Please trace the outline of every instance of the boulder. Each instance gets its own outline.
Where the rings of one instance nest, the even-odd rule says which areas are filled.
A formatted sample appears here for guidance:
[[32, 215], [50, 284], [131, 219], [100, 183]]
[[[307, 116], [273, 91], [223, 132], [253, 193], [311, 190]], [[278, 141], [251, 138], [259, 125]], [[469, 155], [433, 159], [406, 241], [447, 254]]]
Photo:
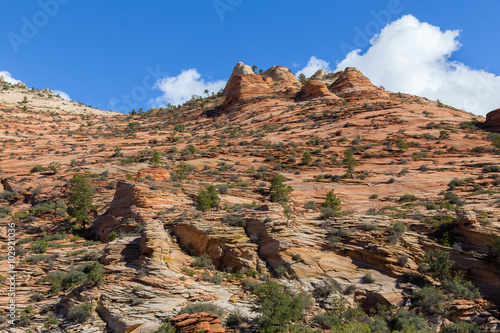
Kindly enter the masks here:
[[462, 227], [463, 226], [468, 226], [472, 225], [477, 224], [476, 213], [472, 210], [470, 208], [464, 207], [460, 207], [456, 212], [458, 226]]
[[373, 309], [384, 307], [390, 307], [392, 306], [397, 307], [401, 307], [404, 303], [404, 299], [400, 293], [392, 292], [387, 293], [375, 291], [365, 290], [360, 290], [355, 293], [355, 299], [362, 307], [365, 312], [368, 313]]
[[497, 109], [490, 112], [486, 115], [486, 124], [490, 126], [500, 126], [500, 109]]
[[0, 83], [4, 83], [5, 82], [5, 78], [2, 74], [2, 76], [0, 76]]
[[22, 193], [26, 191], [26, 190], [24, 187], [13, 182], [12, 181], [12, 180], [8, 178], [4, 178], [3, 180], [2, 178], [2, 184], [5, 190], [12, 192], [18, 193]]
[[218, 316], [210, 313], [200, 312], [201, 313], [190, 314], [186, 314], [180, 315], [170, 320], [170, 322], [174, 324], [177, 332], [182, 333], [196, 333], [200, 332], [211, 333], [224, 333], [225, 331]]
[[321, 81], [315, 80], [310, 79], [301, 89], [297, 94], [296, 100], [306, 100], [314, 98], [323, 97], [327, 97], [331, 99], [340, 99], [336, 95], [330, 92], [325, 84]]

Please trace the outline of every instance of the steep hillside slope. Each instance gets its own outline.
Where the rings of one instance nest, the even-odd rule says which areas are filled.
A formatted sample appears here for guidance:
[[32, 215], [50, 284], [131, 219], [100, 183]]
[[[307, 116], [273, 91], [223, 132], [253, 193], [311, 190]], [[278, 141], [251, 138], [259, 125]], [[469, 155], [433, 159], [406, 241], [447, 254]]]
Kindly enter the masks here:
[[[0, 93], [0, 134], [3, 141], [0, 158], [2, 172], [1, 223], [5, 231], [9, 223], [16, 223], [17, 328], [9, 326], [6, 305], [2, 330], [17, 333], [16, 329], [63, 332], [144, 332], [157, 330], [161, 323], [169, 321], [181, 331], [223, 331], [232, 325], [240, 331], [264, 330], [259, 311], [253, 311], [259, 295], [251, 292], [259, 284], [279, 282], [292, 294], [301, 293], [310, 303], [303, 316], [294, 317], [299, 331], [328, 328], [326, 318], [343, 318], [337, 325], [380, 323], [382, 333], [398, 329], [399, 308], [421, 312], [432, 331], [452, 322], [476, 321], [484, 331], [499, 331], [500, 268], [494, 244], [500, 245], [500, 159], [493, 142], [497, 136], [481, 117], [420, 97], [386, 91], [375, 86], [354, 67], [334, 74], [319, 73], [304, 86], [283, 67], [277, 66], [259, 75], [239, 63], [223, 92], [169, 109], [154, 109], [130, 116], [81, 107], [40, 91], [32, 92], [9, 86]], [[71, 202], [75, 174], [84, 174], [94, 193], [89, 226], [77, 224]], [[453, 260], [451, 273], [437, 276], [428, 263], [429, 253], [437, 253]], [[293, 190], [278, 203], [268, 189], [278, 173]], [[207, 302], [220, 308], [221, 313], [177, 316], [187, 305], [196, 304], [208, 312]], [[341, 210], [322, 208], [330, 190], [341, 200]], [[204, 203], [205, 188], [215, 184], [221, 202]], [[339, 300], [344, 298], [346, 306], [364, 310], [350, 319]], [[9, 261], [6, 252], [0, 266], [6, 278]], [[10, 301], [5, 292], [0, 298], [2, 306]], [[440, 296], [424, 302], [426, 292]], [[2, 233], [2, 245], [9, 242], [7, 234]], [[7, 290], [8, 280], [2, 281], [2, 291]], [[466, 280], [479, 288], [483, 298]]]

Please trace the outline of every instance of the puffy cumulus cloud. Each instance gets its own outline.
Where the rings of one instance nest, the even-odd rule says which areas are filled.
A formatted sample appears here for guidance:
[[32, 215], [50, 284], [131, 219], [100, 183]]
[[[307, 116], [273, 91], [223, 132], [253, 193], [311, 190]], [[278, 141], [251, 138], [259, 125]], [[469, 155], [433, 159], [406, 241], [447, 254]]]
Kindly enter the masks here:
[[63, 99], [67, 101], [71, 101], [71, 100], [70, 96], [66, 93], [60, 90], [55, 90], [53, 91], [55, 95], [58, 95]]
[[187, 69], [189, 70], [184, 70], [177, 76], [171, 77], [167, 77], [160, 79], [156, 82], [155, 88], [160, 90], [163, 94], [163, 95], [151, 101], [150, 104], [155, 107], [166, 107], [169, 103], [173, 105], [179, 105], [191, 99], [193, 95], [203, 96], [206, 89], [211, 92], [217, 92], [225, 87], [226, 81], [222, 80], [216, 81], [206, 81], [202, 78], [200, 73], [195, 69]]
[[318, 58], [314, 56], [312, 56], [309, 60], [305, 67], [300, 70], [295, 74], [297, 78], [300, 74], [304, 74], [307, 78], [311, 77], [314, 73], [320, 69], [325, 69], [327, 72], [330, 71], [329, 62], [326, 61]]
[[421, 21], [411, 15], [406, 15], [383, 28], [380, 33], [370, 40], [371, 47], [362, 55], [360, 50], [351, 51], [337, 66], [336, 71], [343, 70], [347, 67], [356, 67], [376, 85], [382, 85], [387, 89], [393, 91], [399, 91], [425, 97], [434, 100], [440, 99], [443, 103], [481, 115], [500, 107], [500, 76], [481, 70], [473, 69], [460, 62], [450, 60], [451, 55], [461, 47], [458, 41], [459, 31], [455, 30], [440, 31], [440, 28]]
[[4, 76], [5, 81], [11, 84], [16, 84], [20, 81], [13, 78], [9, 72], [5, 71], [0, 71], [0, 77], [3, 76]]

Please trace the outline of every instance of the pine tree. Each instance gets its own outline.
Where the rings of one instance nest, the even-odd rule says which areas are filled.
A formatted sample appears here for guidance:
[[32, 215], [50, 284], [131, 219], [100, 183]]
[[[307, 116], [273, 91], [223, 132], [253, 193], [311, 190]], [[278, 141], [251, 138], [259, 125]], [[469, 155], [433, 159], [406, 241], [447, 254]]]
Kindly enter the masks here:
[[269, 189], [270, 194], [270, 198], [272, 202], [284, 203], [290, 200], [289, 193], [294, 190], [292, 187], [284, 183], [284, 177], [276, 172], [271, 181], [271, 185]]
[[217, 188], [213, 185], [209, 185], [205, 189], [198, 192], [198, 198], [196, 202], [197, 209], [203, 211], [207, 211], [211, 209], [212, 208], [217, 207], [220, 202], [219, 192], [218, 192]]
[[339, 198], [337, 198], [337, 197], [333, 190], [331, 191], [329, 191], [326, 196], [325, 201], [322, 206], [322, 207], [327, 208], [329, 208], [337, 212], [341, 210], [341, 202]]
[[210, 199], [210, 206], [213, 207], [217, 207], [220, 202], [220, 199], [218, 189], [212, 184], [208, 186], [207, 187], [206, 189]]
[[164, 163], [161, 160], [161, 156], [159, 152], [157, 151], [153, 151], [153, 152], [150, 159], [150, 164], [155, 167], [159, 167], [159, 166]]
[[198, 198], [196, 202], [196, 208], [201, 211], [207, 211], [211, 209], [211, 202], [209, 193], [205, 190], [202, 190], [198, 192]]
[[75, 219], [76, 223], [80, 224], [84, 228], [92, 221], [92, 217], [90, 216], [90, 212], [96, 208], [92, 204], [92, 199], [94, 195], [92, 188], [83, 174], [75, 174], [71, 180], [71, 193], [68, 199], [68, 211], [71, 217]]
[[305, 151], [302, 158], [302, 164], [304, 165], [308, 165], [312, 162], [312, 158], [311, 154], [307, 151]]
[[342, 164], [346, 166], [350, 177], [353, 178], [353, 174], [352, 173], [354, 170], [357, 165], [358, 167], [358, 163], [356, 160], [353, 155], [353, 151], [349, 150], [348, 149], [345, 153], [344, 160], [343, 158]]

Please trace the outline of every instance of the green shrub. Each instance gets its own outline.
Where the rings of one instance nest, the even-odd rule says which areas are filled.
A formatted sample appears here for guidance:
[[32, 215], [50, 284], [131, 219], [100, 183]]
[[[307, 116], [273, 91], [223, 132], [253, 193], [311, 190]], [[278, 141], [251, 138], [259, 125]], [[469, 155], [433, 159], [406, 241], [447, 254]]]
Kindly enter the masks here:
[[214, 267], [213, 263], [211, 259], [208, 255], [209, 254], [205, 254], [199, 257], [196, 257], [192, 264], [195, 267], [203, 267], [213, 269]]
[[450, 270], [455, 263], [455, 261], [449, 259], [449, 252], [438, 249], [434, 250], [431, 250], [426, 253], [423, 258], [424, 270], [429, 273], [430, 273], [433, 278], [437, 278], [441, 281], [448, 277]]
[[257, 298], [255, 302], [257, 311], [261, 315], [255, 319], [260, 332], [265, 333], [287, 332], [290, 325], [294, 322], [301, 320], [305, 306], [303, 299], [299, 297], [294, 297], [284, 291], [284, 287], [272, 281], [271, 283], [262, 285], [256, 288], [254, 292]]
[[153, 333], [174, 333], [176, 332], [174, 327], [169, 323], [163, 323], [158, 330]]
[[242, 324], [245, 320], [245, 318], [241, 311], [238, 309], [229, 314], [226, 320], [226, 326], [231, 327], [238, 326]]
[[0, 206], [0, 218], [4, 218], [8, 216], [12, 211], [11, 207], [7, 205], [2, 205], [4, 206]]
[[67, 320], [74, 323], [82, 323], [89, 319], [91, 317], [92, 313], [92, 305], [89, 303], [82, 303], [84, 304], [77, 305], [70, 308], [67, 315]]
[[396, 142], [396, 146], [401, 149], [408, 150], [408, 145], [404, 140], [400, 139], [399, 138]]
[[59, 321], [59, 319], [53, 314], [49, 314], [51, 315], [48, 315], [44, 323], [44, 327], [46, 328], [50, 328], [52, 326], [58, 325]]
[[35, 293], [31, 295], [29, 300], [31, 301], [29, 302], [39, 302], [45, 299], [45, 296], [43, 294]]
[[452, 323], [445, 326], [441, 329], [440, 333], [479, 333], [483, 332], [482, 330], [478, 328], [477, 324], [474, 322], [459, 322], [457, 323]]
[[104, 266], [97, 262], [90, 262], [92, 263], [87, 263], [77, 267], [77, 269], [82, 271], [86, 276], [84, 283], [87, 286], [96, 286], [100, 285], [104, 281], [105, 271], [103, 267]]
[[118, 236], [118, 234], [114, 231], [113, 231], [109, 233], [108, 236], [108, 240], [111, 242], [115, 240]]
[[56, 293], [62, 290], [69, 289], [82, 284], [88, 287], [97, 286], [103, 283], [105, 271], [102, 265], [97, 262], [91, 262], [79, 266], [70, 270], [69, 272], [55, 271], [48, 273], [46, 277], [40, 280], [43, 282], [47, 282], [51, 284], [51, 292]]
[[215, 274], [210, 277], [208, 281], [211, 283], [218, 285], [219, 285], [223, 282], [223, 278], [217, 271]]
[[248, 290], [251, 292], [252, 292], [263, 283], [251, 278], [245, 278], [242, 282], [244, 289]]
[[38, 241], [37, 241], [32, 245], [31, 252], [37, 254], [41, 254], [46, 252], [47, 250], [47, 248], [48, 242], [44, 240], [40, 240]]
[[245, 227], [246, 224], [244, 219], [241, 216], [237, 215], [230, 214], [226, 214], [223, 218], [222, 221], [227, 224], [231, 226], [238, 227]]
[[405, 194], [399, 198], [399, 201], [400, 203], [413, 202], [417, 200], [416, 196], [412, 194]]
[[444, 309], [444, 305], [445, 297], [440, 289], [432, 287], [425, 287], [420, 290], [414, 291], [411, 298], [412, 304], [419, 307], [421, 311], [428, 313], [443, 313]]
[[324, 280], [322, 284], [318, 285], [316, 285], [313, 293], [319, 297], [327, 298], [326, 297], [335, 292], [340, 292], [342, 289], [340, 285], [337, 281], [330, 279], [328, 280]]
[[208, 313], [212, 313], [216, 315], [221, 318], [222, 318], [223, 314], [223, 309], [216, 305], [212, 303], [192, 303], [194, 304], [189, 304], [182, 308], [179, 314], [186, 314], [184, 313], [193, 314], [203, 312]]
[[483, 168], [483, 172], [486, 173], [496, 172], [500, 172], [500, 166], [496, 165], [488, 165], [484, 167]]
[[363, 282], [369, 284], [371, 284], [375, 282], [375, 278], [373, 277], [371, 273], [366, 273], [363, 277]]
[[185, 125], [183, 124], [177, 124], [174, 126], [174, 130], [180, 133], [186, 132], [185, 131]]
[[97, 245], [101, 244], [100, 241], [86, 240], [83, 244], [83, 246], [90, 246]]
[[32, 265], [32, 264], [36, 264], [42, 261], [47, 261], [50, 256], [48, 255], [38, 254], [40, 255], [33, 255], [29, 256], [22, 261], [25, 262]]
[[317, 206], [315, 202], [313, 201], [308, 201], [304, 206], [305, 210], [306, 209], [316, 210], [317, 208]]
[[463, 271], [459, 271], [452, 279], [445, 279], [442, 283], [442, 287], [451, 292], [458, 298], [464, 298], [470, 300], [476, 299], [481, 297], [481, 294], [478, 288], [473, 285], [471, 281], [466, 281], [464, 278], [465, 273]]
[[400, 308], [391, 322], [392, 329], [402, 331], [406, 328], [412, 326], [418, 332], [422, 331], [426, 329], [428, 325], [423, 316], [420, 314], [417, 315], [414, 311], [409, 311], [401, 309]]
[[56, 240], [63, 240], [67, 238], [67, 234], [65, 233], [60, 233], [62, 234], [57, 233], [55, 234], [51, 234], [43, 236], [42, 238], [44, 241], [48, 241], [48, 242]]
[[411, 283], [416, 285], [420, 287], [422, 287], [430, 285], [430, 281], [423, 275], [419, 273], [409, 272], [405, 272], [402, 276], [402, 282], [405, 283]]
[[373, 317], [375, 318], [370, 318], [367, 323], [372, 333], [373, 332], [389, 332], [389, 328], [387, 323], [385, 319], [382, 317]]
[[26, 237], [21, 239], [16, 243], [19, 244], [24, 244], [29, 243], [33, 241], [33, 238], [31, 237]]
[[321, 212], [320, 219], [328, 219], [339, 216], [340, 214], [339, 212], [329, 207], [323, 207], [322, 209], [321, 207]]
[[284, 266], [278, 266], [278, 267], [274, 269], [275, 276], [278, 278], [282, 278], [286, 273], [287, 272], [287, 268]]
[[41, 172], [45, 171], [45, 168], [41, 165], [37, 165], [33, 167], [30, 172], [33, 173], [37, 172]]

